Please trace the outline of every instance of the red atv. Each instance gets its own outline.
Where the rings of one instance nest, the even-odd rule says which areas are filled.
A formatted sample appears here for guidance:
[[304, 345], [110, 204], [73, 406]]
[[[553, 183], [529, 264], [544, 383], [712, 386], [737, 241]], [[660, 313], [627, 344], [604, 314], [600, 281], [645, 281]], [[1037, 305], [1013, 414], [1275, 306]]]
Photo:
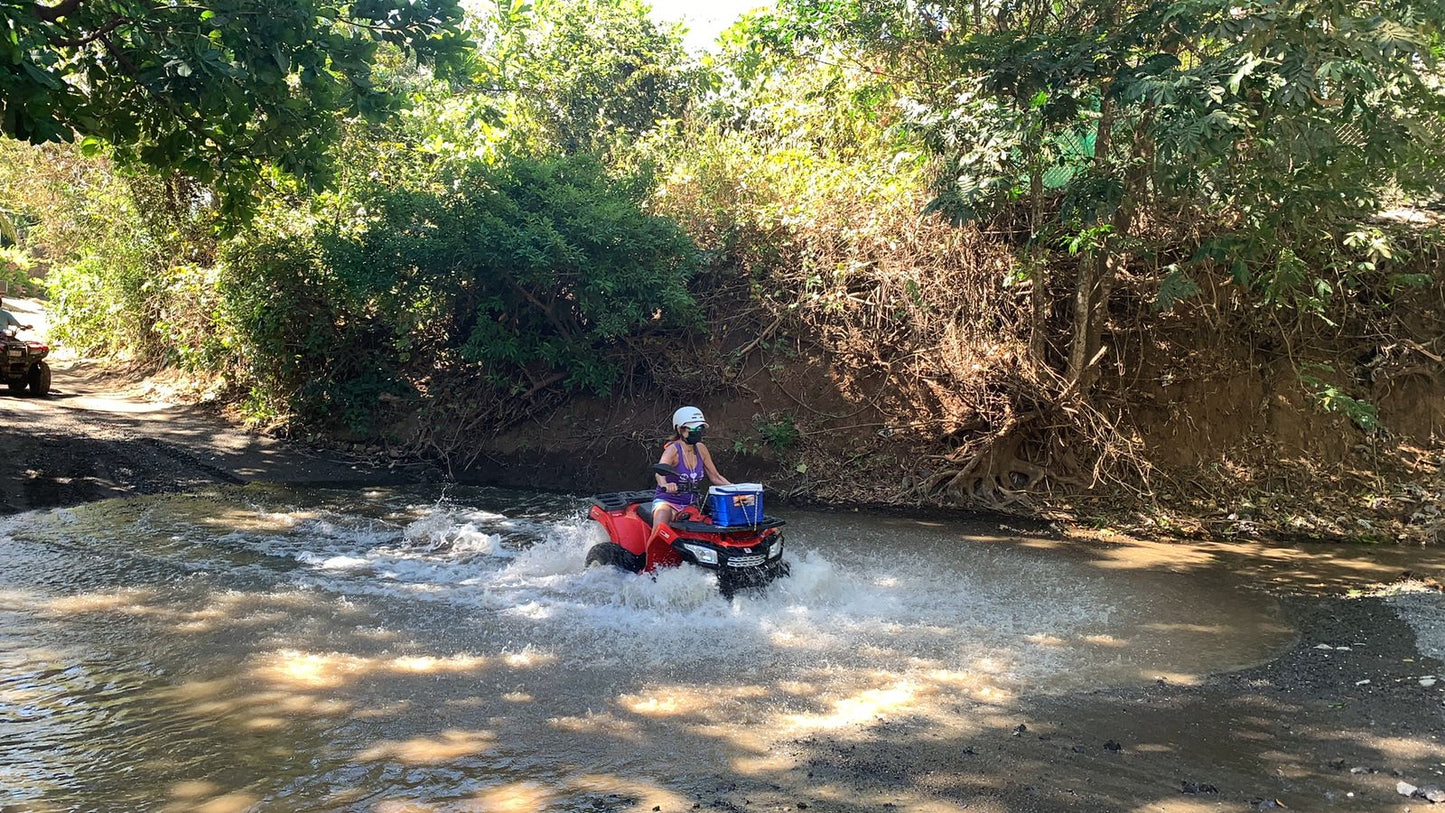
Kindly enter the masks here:
[[31, 394], [38, 397], [44, 397], [50, 392], [51, 374], [48, 364], [43, 360], [49, 353], [49, 346], [43, 342], [19, 340], [12, 329], [0, 333], [0, 352], [3, 356], [3, 380], [12, 395], [21, 395], [28, 388]]
[[[610, 565], [635, 573], [650, 572], [658, 568], [678, 566], [685, 562], [716, 571], [721, 594], [729, 600], [738, 589], [765, 586], [775, 578], [789, 574], [789, 565], [782, 561], [784, 537], [780, 529], [785, 523], [780, 519], [759, 514], [744, 524], [720, 524], [713, 515], [711, 503], [694, 498], [694, 505], [679, 510], [671, 522], [663, 526], [649, 548], [646, 544], [652, 530], [652, 506], [654, 490], [606, 493], [595, 495], [588, 515], [602, 525], [611, 540], [591, 547], [586, 558], [587, 565]], [[677, 474], [672, 467], [657, 463], [652, 470], [662, 475]]]

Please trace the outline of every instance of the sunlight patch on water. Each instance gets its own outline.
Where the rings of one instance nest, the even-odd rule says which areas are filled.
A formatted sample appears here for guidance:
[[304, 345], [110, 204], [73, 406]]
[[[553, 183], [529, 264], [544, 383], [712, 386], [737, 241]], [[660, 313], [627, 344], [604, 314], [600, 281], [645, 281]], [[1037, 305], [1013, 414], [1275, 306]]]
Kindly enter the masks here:
[[260, 658], [249, 670], [252, 677], [279, 686], [301, 688], [335, 688], [359, 678], [379, 674], [411, 674], [476, 673], [488, 667], [490, 659], [472, 655], [436, 656], [368, 657], [336, 652], [319, 653], [282, 650]]
[[432, 737], [416, 737], [401, 741], [384, 741], [373, 744], [357, 755], [356, 759], [363, 761], [396, 761], [411, 765], [440, 764], [478, 755], [493, 749], [496, 743], [496, 735], [490, 732], [480, 731], [446, 730]]

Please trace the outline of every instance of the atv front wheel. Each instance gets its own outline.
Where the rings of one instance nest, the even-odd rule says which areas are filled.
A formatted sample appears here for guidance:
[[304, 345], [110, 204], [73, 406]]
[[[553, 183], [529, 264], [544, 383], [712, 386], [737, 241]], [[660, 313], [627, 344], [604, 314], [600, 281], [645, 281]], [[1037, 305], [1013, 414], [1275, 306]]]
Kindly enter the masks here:
[[788, 562], [778, 561], [758, 567], [740, 570], [722, 569], [718, 571], [717, 580], [719, 591], [725, 600], [730, 601], [740, 590], [764, 588], [776, 579], [790, 576], [790, 566]]
[[643, 569], [645, 557], [628, 552], [618, 544], [609, 542], [596, 545], [590, 549], [586, 557], [586, 567], [590, 568], [595, 565], [612, 566], [633, 573], [639, 573]]
[[7, 382], [8, 392], [13, 396], [18, 396], [23, 395], [27, 385], [25, 378], [17, 381], [11, 381]]
[[29, 371], [26, 378], [27, 383], [33, 397], [44, 397], [48, 395], [51, 385], [51, 372], [47, 362], [39, 361], [34, 364]]

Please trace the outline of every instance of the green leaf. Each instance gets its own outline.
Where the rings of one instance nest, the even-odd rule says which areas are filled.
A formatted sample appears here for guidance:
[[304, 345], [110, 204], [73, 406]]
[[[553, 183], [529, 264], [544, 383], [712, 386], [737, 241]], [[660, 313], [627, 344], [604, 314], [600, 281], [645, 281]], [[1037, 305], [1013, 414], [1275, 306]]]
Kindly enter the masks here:
[[1161, 281], [1154, 305], [1154, 311], [1159, 312], [1169, 312], [1180, 301], [1197, 295], [1200, 291], [1199, 285], [1181, 269], [1176, 265], [1171, 265]]

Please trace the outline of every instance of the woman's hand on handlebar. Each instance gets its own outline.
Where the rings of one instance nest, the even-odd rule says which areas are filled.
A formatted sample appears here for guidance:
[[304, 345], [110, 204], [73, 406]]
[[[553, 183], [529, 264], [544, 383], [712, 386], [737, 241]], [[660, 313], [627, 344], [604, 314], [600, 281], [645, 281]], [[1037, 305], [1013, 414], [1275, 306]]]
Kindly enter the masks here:
[[668, 482], [663, 484], [663, 489], [669, 493], [677, 493], [678, 487], [675, 483]]

